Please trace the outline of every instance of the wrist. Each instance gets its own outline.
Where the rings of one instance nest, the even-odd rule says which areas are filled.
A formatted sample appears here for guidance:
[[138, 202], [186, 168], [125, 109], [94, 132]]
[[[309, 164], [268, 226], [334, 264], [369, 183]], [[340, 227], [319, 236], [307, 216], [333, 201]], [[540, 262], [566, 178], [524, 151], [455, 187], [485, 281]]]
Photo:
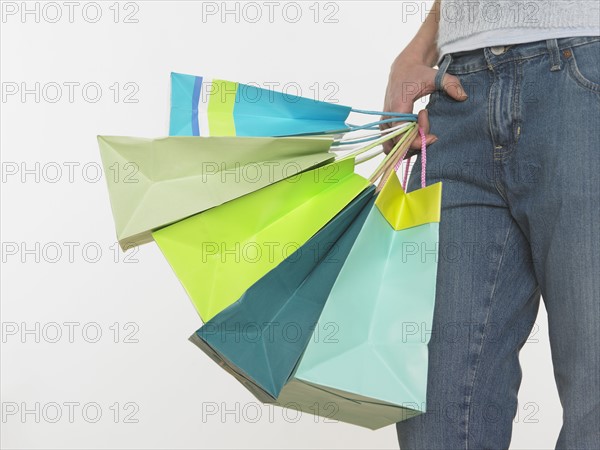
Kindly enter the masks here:
[[436, 42], [434, 41], [421, 39], [417, 35], [399, 55], [394, 63], [395, 64], [398, 60], [412, 64], [418, 64], [433, 67], [436, 65], [439, 55]]

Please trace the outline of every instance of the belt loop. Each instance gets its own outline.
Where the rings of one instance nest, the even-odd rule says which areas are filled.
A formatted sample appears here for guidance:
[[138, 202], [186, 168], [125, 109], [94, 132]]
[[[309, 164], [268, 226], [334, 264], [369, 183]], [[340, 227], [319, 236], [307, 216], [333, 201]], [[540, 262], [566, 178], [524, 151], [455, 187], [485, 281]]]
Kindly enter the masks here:
[[546, 42], [550, 57], [552, 65], [550, 71], [557, 71], [561, 70], [561, 61], [558, 43], [556, 39], [550, 39], [546, 41]]
[[440, 65], [439, 64], [439, 69], [436, 75], [435, 80], [435, 88], [439, 91], [443, 91], [443, 78], [446, 73], [449, 66], [452, 60], [451, 54], [446, 54], [443, 59]]

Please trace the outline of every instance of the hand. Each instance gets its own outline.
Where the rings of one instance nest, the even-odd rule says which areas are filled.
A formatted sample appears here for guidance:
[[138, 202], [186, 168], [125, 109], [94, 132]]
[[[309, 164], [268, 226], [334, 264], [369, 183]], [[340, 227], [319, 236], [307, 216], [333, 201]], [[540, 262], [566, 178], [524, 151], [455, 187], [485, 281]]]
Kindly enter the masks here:
[[[432, 68], [419, 59], [401, 54], [393, 63], [385, 96], [384, 112], [412, 113], [415, 101], [435, 91], [435, 78], [438, 71]], [[465, 101], [468, 97], [457, 76], [445, 74], [442, 81], [444, 91], [452, 98], [458, 101]], [[421, 110], [418, 116], [418, 124], [425, 132], [427, 146], [437, 141], [437, 137], [429, 133], [430, 128], [427, 110]], [[400, 138], [399, 137], [384, 143], [384, 152], [388, 154]], [[417, 137], [411, 144], [410, 149], [418, 151], [421, 147], [421, 138]], [[385, 123], [380, 126], [381, 130], [393, 127], [396, 123]], [[385, 115], [382, 119], [389, 118]]]

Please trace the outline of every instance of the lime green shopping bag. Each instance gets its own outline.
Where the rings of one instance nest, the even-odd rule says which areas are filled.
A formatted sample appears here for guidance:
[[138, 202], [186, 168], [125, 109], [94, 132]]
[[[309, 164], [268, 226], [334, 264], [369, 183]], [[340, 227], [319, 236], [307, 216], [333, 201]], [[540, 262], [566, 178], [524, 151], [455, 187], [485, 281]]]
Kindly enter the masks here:
[[366, 179], [354, 173], [354, 164], [352, 160], [344, 160], [321, 167], [282, 181], [152, 233], [154, 238], [188, 293], [203, 320], [208, 320], [235, 301], [254, 283], [303, 244], [357, 196], [369, 184]]
[[412, 130], [413, 126], [392, 134], [342, 159], [284, 180], [154, 232], [153, 237], [184, 287], [201, 317], [205, 322], [236, 301], [252, 285], [304, 244], [369, 185], [369, 181], [354, 172], [355, 162], [354, 156], [371, 149], [383, 141]]
[[175, 137], [156, 139], [125, 137], [98, 136], [98, 140], [119, 242], [123, 249], [151, 241], [152, 231], [229, 201], [310, 168], [332, 161], [335, 155], [329, 151], [333, 140], [325, 137], [281, 138]]

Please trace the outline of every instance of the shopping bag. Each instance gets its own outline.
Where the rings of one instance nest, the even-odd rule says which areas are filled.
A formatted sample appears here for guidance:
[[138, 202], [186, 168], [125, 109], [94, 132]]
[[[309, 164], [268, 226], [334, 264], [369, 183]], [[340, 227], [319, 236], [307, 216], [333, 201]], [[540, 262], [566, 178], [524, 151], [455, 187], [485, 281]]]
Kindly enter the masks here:
[[240, 298], [248, 288], [303, 244], [367, 187], [368, 181], [354, 172], [353, 160], [344, 160], [301, 173], [237, 199], [154, 232], [153, 237], [187, 292], [204, 322]]
[[285, 136], [307, 134], [340, 133], [375, 126], [381, 123], [401, 120], [415, 122], [417, 117], [412, 114], [384, 114], [395, 118], [380, 120], [360, 126], [350, 125], [346, 123], [351, 112], [367, 115], [385, 115], [381, 112], [358, 110], [350, 107], [259, 87], [254, 85], [177, 73], [171, 73], [171, 96], [170, 135], [175, 136]]
[[365, 190], [306, 243], [248, 289], [239, 300], [211, 319], [189, 339], [244, 385], [262, 402], [274, 402], [291, 374], [312, 335], [326, 299], [356, 237], [374, 201], [374, 185]]
[[171, 137], [159, 139], [150, 139], [126, 137], [99, 136], [98, 140], [119, 242], [123, 249], [152, 241], [152, 231], [229, 201], [303, 171], [332, 161], [335, 155], [329, 151], [333, 139], [322, 137], [287, 138], [183, 137]]
[[387, 180], [356, 239], [325, 303], [319, 322], [335, 324], [336, 334], [330, 339], [311, 339], [293, 375], [282, 390], [277, 403], [282, 406], [291, 406], [305, 412], [375, 429], [409, 418], [426, 410], [426, 391], [428, 360], [427, 345], [432, 324], [437, 270], [438, 236], [441, 206], [442, 183], [437, 183], [406, 194], [394, 171]]

